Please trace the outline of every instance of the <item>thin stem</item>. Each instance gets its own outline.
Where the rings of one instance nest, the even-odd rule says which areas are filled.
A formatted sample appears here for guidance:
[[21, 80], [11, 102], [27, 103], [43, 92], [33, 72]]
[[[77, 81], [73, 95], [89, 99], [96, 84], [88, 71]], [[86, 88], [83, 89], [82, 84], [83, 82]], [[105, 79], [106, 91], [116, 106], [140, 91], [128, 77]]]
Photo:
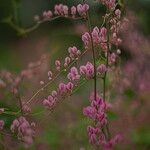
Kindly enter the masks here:
[[[55, 81], [56, 78], [57, 80], [57, 76], [58, 78], [60, 74], [61, 76], [62, 71], [63, 73], [65, 69], [67, 70], [77, 61], [79, 61], [75, 59], [68, 67], [68, 68], [64, 68], [59, 72], [55, 74], [53, 79], [50, 81], [46, 83], [48, 84], [46, 84], [35, 93], [34, 92], [33, 96], [25, 103], [21, 105], [23, 106], [30, 103], [37, 95], [51, 84]], [[87, 51], [86, 49], [78, 58], [82, 57]], [[21, 111], [21, 109], [17, 112], [17, 113]]]
[[97, 78], [96, 73], [97, 75], [96, 68], [96, 57], [95, 53], [93, 40], [92, 35], [92, 28], [90, 18], [89, 12], [87, 12], [87, 19], [89, 32], [91, 39], [91, 45], [92, 53], [94, 68], [94, 96], [96, 100], [97, 90]]
[[23, 117], [24, 114], [23, 111], [23, 106], [20, 95], [18, 93], [16, 97], [17, 98], [19, 102], [20, 108], [21, 111], [20, 111]]
[[47, 19], [39, 21], [34, 25], [25, 29], [21, 27], [17, 24], [12, 21], [12, 19], [8, 20], [9, 21], [4, 21], [4, 22], [9, 24], [12, 28], [18, 32], [18, 35], [23, 35], [31, 32], [38, 28], [42, 23], [50, 21], [48, 22], [50, 22], [59, 18], [66, 18], [76, 20], [80, 20], [85, 18], [81, 17], [78, 17], [74, 18], [69, 16], [65, 17], [66, 16], [57, 16], [50, 19]]
[[[110, 38], [109, 35], [110, 31], [109, 27], [110, 29], [109, 25], [109, 21], [108, 19], [106, 23], [107, 35], [107, 51], [106, 66], [107, 70], [108, 68], [108, 61], [110, 49]], [[106, 71], [103, 78], [103, 98], [105, 102], [106, 100], [106, 83], [107, 75], [107, 71]], [[106, 127], [106, 129], [108, 137], [107, 136], [108, 140], [110, 140], [111, 134], [110, 136], [109, 125], [107, 122]]]

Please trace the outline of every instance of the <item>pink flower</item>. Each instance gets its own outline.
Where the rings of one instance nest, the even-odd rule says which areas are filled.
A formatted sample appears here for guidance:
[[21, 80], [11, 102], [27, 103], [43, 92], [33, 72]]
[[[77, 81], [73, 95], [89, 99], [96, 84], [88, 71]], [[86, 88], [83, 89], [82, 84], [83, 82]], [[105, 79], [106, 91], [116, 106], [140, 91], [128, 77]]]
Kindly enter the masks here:
[[83, 109], [83, 114], [88, 117], [94, 119], [96, 115], [97, 111], [94, 107], [90, 106], [87, 107]]
[[118, 9], [115, 10], [115, 14], [117, 17], [118, 18], [122, 17], [121, 16], [121, 11]]
[[32, 144], [33, 142], [34, 133], [35, 133], [32, 127], [33, 127], [26, 119], [26, 118], [21, 116], [21, 117], [18, 118], [14, 120], [11, 126], [11, 130], [12, 132], [17, 134], [18, 138], [19, 139], [20, 139], [28, 145]]
[[4, 126], [4, 124], [5, 124], [3, 120], [0, 120], [0, 130], [3, 130]]
[[89, 63], [91, 62], [86, 62], [88, 63], [84, 66], [80, 66], [80, 74], [84, 76], [89, 79], [89, 78], [93, 78], [94, 74], [94, 68], [93, 64]]
[[53, 14], [52, 11], [48, 10], [50, 11], [44, 11], [43, 13], [43, 17], [44, 19], [48, 19], [52, 18]]
[[111, 64], [115, 63], [116, 59], [116, 57], [117, 57], [115, 53], [112, 53], [109, 57], [109, 64]]
[[0, 108], [0, 114], [1, 114], [6, 110], [4, 108]]
[[48, 71], [48, 77], [52, 77], [53, 74], [52, 71]]
[[64, 5], [63, 8], [63, 12], [65, 16], [68, 16], [68, 10], [69, 10], [68, 6]]
[[64, 83], [60, 83], [59, 86], [59, 92], [62, 94], [66, 92], [67, 90], [66, 85]]
[[62, 63], [58, 60], [55, 61], [56, 70], [60, 71], [61, 64]]
[[97, 72], [98, 74], [102, 74], [106, 72], [107, 69], [106, 66], [107, 65], [101, 64], [97, 67]]
[[72, 91], [74, 86], [73, 83], [69, 82], [66, 86], [66, 87], [68, 91]]
[[88, 48], [88, 46], [91, 40], [90, 34], [87, 32], [85, 32], [82, 36], [82, 41], [84, 42], [85, 48]]
[[98, 135], [99, 133], [99, 129], [97, 128], [91, 127], [93, 126], [88, 126], [87, 130], [89, 138], [89, 142], [93, 144], [96, 144], [97, 142]]
[[54, 98], [57, 97], [58, 94], [56, 90], [55, 92], [54, 89], [51, 94]]
[[27, 103], [23, 101], [22, 104], [23, 105], [22, 108], [24, 113], [30, 113], [31, 112], [31, 108], [30, 107]]
[[67, 5], [59, 4], [60, 5], [55, 5], [54, 9], [54, 13], [55, 15], [68, 16], [68, 11], [69, 9]]
[[74, 46], [73, 47], [69, 47], [68, 49], [69, 55], [72, 59], [74, 59], [78, 57], [79, 57], [80, 53], [81, 54], [80, 50], [76, 49], [78, 48]]
[[69, 80], [74, 81], [81, 79], [80, 78], [80, 74], [79, 76], [78, 71], [76, 67], [72, 67], [69, 74], [67, 76]]
[[100, 42], [100, 34], [99, 36], [100, 31], [99, 31], [98, 27], [95, 27], [92, 32], [91, 35], [92, 33], [92, 39], [95, 44], [99, 44]]
[[71, 9], [71, 13], [74, 18], [76, 14], [76, 12], [77, 10], [75, 6], [72, 6]]
[[65, 60], [64, 67], [66, 67], [70, 64], [71, 60], [70, 57], [66, 57]]
[[48, 98], [43, 101], [43, 105], [47, 108], [48, 108], [48, 109], [53, 107], [55, 105], [56, 101], [56, 97], [54, 97], [50, 95], [49, 94]]
[[87, 12], [89, 9], [89, 5], [85, 4], [81, 5], [83, 4], [79, 4], [78, 6], [77, 4], [77, 10], [79, 14], [79, 15], [84, 16], [85, 16]]

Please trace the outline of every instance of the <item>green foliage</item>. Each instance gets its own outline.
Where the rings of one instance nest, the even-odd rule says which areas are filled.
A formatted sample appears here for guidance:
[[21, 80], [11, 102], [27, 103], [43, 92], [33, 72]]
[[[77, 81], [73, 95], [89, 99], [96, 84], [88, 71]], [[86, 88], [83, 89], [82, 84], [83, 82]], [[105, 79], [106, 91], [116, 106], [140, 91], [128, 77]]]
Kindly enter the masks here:
[[144, 150], [144, 148], [148, 148], [150, 145], [150, 128], [148, 127], [145, 127], [141, 128], [137, 130], [135, 130], [132, 134], [132, 141], [138, 145], [139, 150]]
[[113, 111], [109, 110], [107, 113], [108, 117], [108, 120], [116, 120], [118, 118], [117, 113], [116, 115]]

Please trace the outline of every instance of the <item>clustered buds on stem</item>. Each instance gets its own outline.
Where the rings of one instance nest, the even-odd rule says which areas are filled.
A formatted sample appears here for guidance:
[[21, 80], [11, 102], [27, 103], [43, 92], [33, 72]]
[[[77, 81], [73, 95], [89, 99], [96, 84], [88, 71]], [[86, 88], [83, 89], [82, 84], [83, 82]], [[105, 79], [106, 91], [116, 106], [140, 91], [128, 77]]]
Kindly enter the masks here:
[[30, 123], [27, 121], [25, 117], [22, 116], [14, 120], [11, 126], [11, 131], [16, 134], [17, 134], [18, 139], [23, 140], [21, 141], [25, 142], [25, 144], [29, 145], [33, 143], [33, 138], [35, 134], [34, 127], [35, 129], [35, 124], [34, 122]]
[[113, 138], [109, 140], [107, 138], [103, 131], [104, 128], [107, 123], [107, 116], [106, 112], [108, 108], [108, 104], [97, 94], [96, 96], [96, 100], [94, 95], [93, 93], [90, 97], [90, 106], [85, 107], [83, 110], [83, 114], [87, 117], [93, 120], [94, 124], [94, 126], [88, 126], [87, 129], [88, 134], [89, 138], [89, 142], [94, 145], [98, 146], [102, 146], [105, 149], [110, 149], [122, 139], [123, 138], [119, 135], [117, 135]]
[[39, 22], [47, 20], [50, 20], [58, 16], [67, 17], [75, 18], [79, 16], [80, 17], [86, 17], [87, 12], [89, 9], [89, 5], [85, 4], [80, 4], [76, 6], [72, 6], [70, 9], [67, 5], [61, 4], [56, 4], [54, 7], [54, 11], [50, 10], [46, 11], [43, 12], [42, 17], [40, 17], [36, 15], [34, 18], [35, 21]]
[[[61, 81], [57, 86], [57, 89], [52, 91], [48, 97], [44, 99], [42, 103], [45, 108], [50, 109], [54, 108], [59, 101], [67, 96], [71, 95], [82, 79], [87, 80], [93, 79], [97, 82], [96, 78], [101, 77], [105, 82], [106, 75], [108, 71], [111, 67], [116, 61], [118, 56], [121, 52], [118, 47], [122, 40], [119, 37], [119, 29], [121, 26], [121, 20], [120, 22], [121, 15], [121, 11], [118, 9], [116, 9], [116, 0], [100, 0], [107, 8], [108, 12], [104, 17], [104, 22], [101, 27], [94, 27], [91, 32], [85, 32], [82, 36], [82, 40], [84, 44], [85, 52], [92, 49], [95, 54], [95, 48], [98, 48], [105, 58], [103, 63], [99, 64], [96, 63], [96, 60], [94, 60], [94, 66], [91, 62], [87, 61], [85, 65], [77, 66], [72, 66], [74, 62], [76, 62], [82, 54], [80, 50], [76, 46], [68, 47], [68, 57], [67, 55], [63, 61], [58, 59], [54, 61], [56, 74], [51, 70], [47, 71], [48, 81], [45, 85], [45, 81], [40, 81], [41, 86], [43, 86], [39, 91], [47, 86], [63, 71], [71, 70], [67, 73], [66, 78], [69, 80], [65, 82]], [[99, 147], [101, 146], [105, 149], [110, 149], [121, 140], [121, 136], [117, 135], [112, 138], [108, 138], [108, 133], [104, 132], [105, 129], [108, 124], [107, 111], [109, 105], [105, 100], [105, 96], [102, 98], [97, 92], [96, 87], [94, 93], [90, 96], [90, 105], [83, 109], [83, 114], [94, 122], [94, 125], [87, 127], [87, 130], [89, 138], [89, 142], [94, 145]], [[55, 5], [54, 9], [53, 11], [49, 10], [43, 12], [42, 17], [36, 16], [35, 17], [36, 22], [41, 22], [46, 20], [50, 20], [56, 17], [69, 17], [74, 18], [78, 17], [82, 18], [86, 18], [88, 13], [89, 7], [88, 5], [84, 3], [70, 8], [66, 5], [62, 4]], [[18, 138], [27, 144], [33, 144], [35, 122], [30, 124], [24, 116], [20, 116], [20, 117], [14, 120], [11, 126], [11, 131], [16, 134]], [[24, 77], [30, 78], [37, 72], [33, 69], [37, 66], [41, 64], [41, 61], [38, 62], [30, 64], [27, 69], [22, 71], [18, 77], [14, 78], [10, 72], [4, 72], [0, 73], [0, 77], [10, 84], [13, 91], [16, 95], [18, 92], [18, 85]], [[23, 115], [31, 112], [31, 108], [30, 108], [28, 103], [21, 101], [21, 110], [23, 111]], [[2, 130], [4, 126], [4, 121], [0, 119], [0, 130]], [[116, 47], [116, 52], [112, 51], [112, 45]], [[0, 114], [5, 111], [1, 108], [0, 110]], [[2, 85], [2, 81], [0, 79], [0, 85]], [[93, 59], [97, 59], [97, 55], [96, 58], [93, 57]], [[33, 96], [29, 101], [35, 97]], [[5, 84], [3, 82], [3, 87]], [[109, 24], [109, 27], [106, 25]]]

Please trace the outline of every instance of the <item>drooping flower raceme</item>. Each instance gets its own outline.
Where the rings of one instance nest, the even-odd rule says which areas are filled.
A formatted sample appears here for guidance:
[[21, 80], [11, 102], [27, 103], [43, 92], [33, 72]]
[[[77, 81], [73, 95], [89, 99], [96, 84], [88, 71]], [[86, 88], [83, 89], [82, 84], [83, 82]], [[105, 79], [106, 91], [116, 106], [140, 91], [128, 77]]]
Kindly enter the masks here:
[[32, 144], [33, 143], [33, 139], [35, 135], [35, 131], [34, 130], [35, 124], [34, 122], [30, 123], [27, 121], [25, 117], [22, 116], [14, 120], [11, 126], [11, 131], [16, 134], [17, 134], [18, 139], [20, 139], [28, 145]]

